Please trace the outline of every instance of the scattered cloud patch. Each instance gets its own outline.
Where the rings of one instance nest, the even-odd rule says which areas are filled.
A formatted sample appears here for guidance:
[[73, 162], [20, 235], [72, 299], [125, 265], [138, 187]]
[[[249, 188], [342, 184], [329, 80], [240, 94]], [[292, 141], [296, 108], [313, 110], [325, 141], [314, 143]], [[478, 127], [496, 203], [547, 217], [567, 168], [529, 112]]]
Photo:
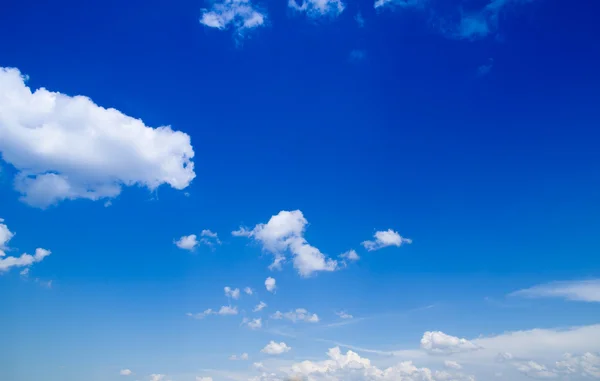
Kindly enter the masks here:
[[200, 236], [203, 237], [200, 239], [200, 243], [204, 244], [212, 248], [216, 245], [220, 245], [222, 244], [218, 237], [217, 233], [212, 232], [211, 230], [205, 229], [201, 232]]
[[405, 9], [416, 8], [424, 8], [428, 0], [376, 0], [374, 4], [374, 8], [380, 8], [385, 7]]
[[244, 291], [247, 295], [252, 295], [253, 293], [253, 292], [252, 288], [248, 287], [246, 287], [245, 286]]
[[292, 349], [284, 342], [276, 343], [275, 341], [271, 341], [260, 351], [266, 354], [273, 355], [279, 355], [289, 351]]
[[174, 241], [174, 243], [178, 248], [190, 251], [192, 251], [197, 247], [199, 243], [195, 234], [190, 234], [192, 235], [184, 236], [180, 237], [179, 239]]
[[270, 277], [268, 277], [265, 281], [265, 286], [267, 290], [268, 291], [273, 293], [276, 289], [276, 281], [274, 278]]
[[421, 348], [431, 354], [449, 354], [476, 350], [481, 348], [480, 347], [469, 341], [463, 338], [454, 337], [438, 331], [436, 332], [429, 332], [425, 332], [421, 340]]
[[298, 12], [305, 12], [310, 17], [315, 18], [325, 16], [338, 16], [345, 8], [344, 3], [340, 0], [288, 0], [288, 6]]
[[340, 257], [341, 258], [352, 262], [360, 259], [360, 257], [355, 250], [350, 250], [346, 252], [341, 254]]
[[129, 369], [122, 369], [119, 374], [123, 376], [129, 376], [133, 374], [133, 372]]
[[462, 369], [462, 367], [458, 362], [449, 360], [445, 360], [444, 362], [444, 366], [449, 369], [453, 369], [458, 370]]
[[319, 318], [317, 314], [309, 313], [306, 309], [298, 308], [298, 309], [291, 311], [283, 313], [277, 310], [271, 317], [273, 319], [278, 320], [282, 319], [286, 319], [293, 322], [298, 322], [302, 321], [304, 322], [315, 323], [319, 322]]
[[327, 257], [317, 248], [309, 244], [304, 237], [305, 228], [308, 223], [300, 210], [293, 211], [282, 211], [271, 217], [267, 224], [263, 223], [256, 225], [251, 231], [243, 227], [231, 233], [235, 236], [244, 236], [253, 239], [261, 244], [264, 251], [271, 253], [275, 258], [269, 269], [279, 269], [286, 258], [285, 256], [287, 252], [291, 253], [293, 264], [301, 276], [307, 277], [316, 272], [323, 271], [334, 271], [339, 268], [337, 261], [331, 259]]
[[351, 62], [356, 62], [363, 61], [366, 57], [366, 51], [362, 49], [355, 49], [351, 51], [350, 54], [349, 58]]
[[483, 65], [479, 66], [477, 70], [477, 76], [482, 77], [487, 75], [488, 74], [489, 74], [493, 67], [493, 59], [489, 59], [488, 63]]
[[253, 310], [253, 312], [258, 312], [262, 310], [267, 307], [267, 304], [265, 302], [261, 301]]
[[342, 319], [352, 319], [353, 317], [353, 315], [346, 313], [348, 312], [342, 311], [338, 311], [340, 312], [336, 312], [336, 315]]
[[231, 287], [227, 286], [223, 288], [226, 296], [236, 300], [239, 299], [240, 295], [240, 291], [239, 288], [233, 289]]
[[239, 356], [238, 356], [235, 354], [231, 355], [229, 358], [229, 360], [234, 360], [232, 361], [241, 360], [245, 361], [249, 359], [249, 357], [248, 353], [243, 353]]
[[244, 318], [243, 323], [243, 324], [247, 325], [250, 329], [255, 330], [262, 328], [262, 319], [260, 318], [250, 319]]
[[377, 231], [374, 235], [375, 240], [368, 240], [362, 242], [363, 247], [369, 251], [373, 251], [381, 249], [386, 247], [393, 246], [399, 247], [404, 244], [411, 244], [413, 240], [406, 238], [402, 237], [398, 232], [389, 229], [385, 231]]
[[18, 172], [14, 182], [16, 190], [21, 194], [21, 200], [31, 206], [45, 208], [65, 200], [84, 199], [95, 200], [116, 198], [124, 187], [138, 185], [153, 191], [163, 184], [167, 184], [176, 189], [181, 190], [187, 187], [195, 177], [193, 161], [194, 153], [188, 134], [172, 130], [169, 126], [153, 128], [147, 126], [139, 119], [132, 118], [113, 108], [103, 108], [84, 96], [71, 96], [41, 88], [33, 91], [26, 85], [27, 78], [17, 68], [0, 68], [0, 151], [3, 160], [13, 165]]
[[17, 257], [11, 256], [7, 256], [6, 251], [9, 250], [7, 243], [13, 238], [15, 234], [9, 230], [8, 226], [4, 223], [4, 219], [0, 218], [0, 274], [9, 271], [12, 267], [17, 268], [26, 267], [19, 274], [26, 277], [29, 273], [29, 266], [42, 261], [45, 258], [51, 254], [51, 251], [41, 248], [37, 248], [32, 256], [31, 254], [24, 253]]
[[218, 314], [221, 315], [237, 315], [238, 313], [237, 307], [225, 306], [223, 306], [219, 309]]
[[365, 22], [364, 18], [361, 13], [362, 12], [358, 12], [355, 17], [355, 21], [356, 21], [359, 28], [363, 28], [365, 26]]
[[264, 26], [267, 17], [265, 13], [257, 10], [250, 0], [224, 0], [213, 2], [211, 9], [203, 9], [201, 15], [199, 22], [207, 27], [223, 30], [230, 28], [234, 30], [238, 36], [242, 36], [249, 30], [259, 27]]
[[199, 319], [197, 320], [203, 319], [207, 316], [217, 313], [211, 309], [206, 309], [205, 311], [198, 313], [195, 314], [191, 313], [187, 313], [186, 315], [195, 319]]
[[600, 302], [600, 279], [595, 279], [591, 280], [571, 281], [563, 281], [537, 285], [530, 288], [517, 291], [509, 295], [530, 298], [559, 298], [572, 301], [595, 302]]
[[204, 377], [196, 376], [195, 380], [198, 381], [213, 381], [213, 378], [211, 377]]

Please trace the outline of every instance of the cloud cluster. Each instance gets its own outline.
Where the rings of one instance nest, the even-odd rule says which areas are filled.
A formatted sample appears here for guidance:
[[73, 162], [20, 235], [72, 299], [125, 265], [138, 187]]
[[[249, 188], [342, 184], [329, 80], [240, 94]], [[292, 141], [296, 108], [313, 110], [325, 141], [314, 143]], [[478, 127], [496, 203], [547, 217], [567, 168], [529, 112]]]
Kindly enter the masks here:
[[0, 274], [8, 271], [12, 268], [26, 267], [21, 271], [21, 275], [26, 276], [29, 272], [29, 266], [30, 266], [41, 261], [52, 253], [50, 251], [42, 248], [37, 248], [32, 256], [31, 254], [24, 253], [17, 257], [7, 255], [5, 251], [9, 250], [7, 243], [13, 238], [15, 234], [9, 230], [8, 226], [4, 223], [4, 219], [0, 218]]
[[341, 0], [288, 0], [288, 6], [298, 12], [305, 12], [308, 16], [313, 18], [325, 16], [336, 16], [343, 12], [345, 5]]
[[237, 315], [238, 311], [237, 307], [233, 306], [223, 306], [217, 311], [209, 308], [202, 312], [198, 313], [187, 313], [186, 315], [195, 319], [201, 320], [208, 316], [213, 315]]
[[240, 295], [240, 291], [239, 288], [233, 289], [231, 287], [227, 286], [223, 288], [225, 289], [224, 290], [225, 296], [229, 297], [236, 300], [239, 299]]
[[221, 1], [215, 1], [210, 9], [203, 9], [201, 14], [200, 23], [210, 28], [223, 29], [231, 28], [235, 30], [238, 35], [242, 35], [248, 30], [265, 25], [266, 14], [256, 9], [250, 0], [223, 0]]
[[178, 190], [186, 188], [195, 177], [193, 161], [194, 154], [188, 134], [172, 130], [169, 126], [153, 128], [147, 126], [139, 119], [132, 118], [113, 108], [103, 108], [84, 96], [71, 96], [41, 88], [33, 91], [25, 84], [27, 79], [17, 68], [0, 68], [0, 150], [3, 160], [13, 165], [17, 172], [14, 184], [23, 201], [32, 206], [44, 208], [64, 200], [83, 199], [96, 200], [113, 198], [119, 195], [123, 187], [137, 185], [153, 190], [165, 183]]
[[267, 223], [257, 224], [253, 229], [249, 230], [243, 227], [236, 231], [231, 232], [234, 236], [251, 238], [262, 245], [263, 250], [274, 255], [274, 260], [270, 267], [272, 269], [278, 269], [286, 259], [286, 253], [291, 253], [293, 264], [301, 276], [309, 276], [316, 272], [323, 271], [334, 271], [339, 268], [337, 261], [327, 257], [318, 249], [308, 243], [304, 237], [305, 230], [308, 223], [303, 214], [299, 209], [294, 211], [282, 211], [271, 217]]

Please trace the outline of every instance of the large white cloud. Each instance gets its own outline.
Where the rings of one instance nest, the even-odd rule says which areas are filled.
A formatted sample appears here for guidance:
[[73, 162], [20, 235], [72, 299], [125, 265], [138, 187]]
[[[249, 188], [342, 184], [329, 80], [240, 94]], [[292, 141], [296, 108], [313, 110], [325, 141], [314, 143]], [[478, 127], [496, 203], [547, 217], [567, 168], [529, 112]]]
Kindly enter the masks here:
[[254, 239], [261, 244], [264, 250], [274, 255], [274, 261], [269, 268], [281, 268], [281, 264], [286, 260], [285, 254], [288, 252], [292, 254], [292, 260], [294, 266], [302, 276], [309, 276], [318, 271], [336, 271], [339, 267], [337, 261], [327, 257], [317, 248], [309, 244], [304, 237], [305, 229], [308, 223], [300, 210], [293, 211], [281, 211], [276, 215], [272, 216], [267, 223], [257, 224], [251, 231], [243, 227], [231, 233], [235, 236], [244, 236]]
[[242, 34], [246, 31], [264, 25], [266, 18], [266, 14], [256, 9], [250, 0], [224, 0], [220, 1], [215, 1], [210, 9], [206, 9], [202, 10], [202, 14], [199, 22], [209, 28], [224, 29], [231, 28], [235, 29], [238, 34]]
[[17, 257], [7, 255], [5, 251], [9, 250], [7, 243], [16, 235], [9, 229], [2, 218], [0, 218], [0, 274], [9, 270], [12, 268], [25, 267], [25, 268], [21, 273], [21, 275], [27, 275], [29, 271], [29, 267], [35, 263], [40, 262], [52, 253], [50, 251], [42, 248], [37, 248], [32, 256], [31, 254], [24, 253]]
[[518, 296], [530, 298], [561, 298], [574, 301], [596, 302], [600, 302], [600, 279], [594, 279], [592, 280], [568, 281], [554, 282], [535, 286], [525, 289], [517, 291], [511, 294], [513, 296]]
[[123, 186], [139, 185], [153, 190], [165, 183], [178, 190], [186, 188], [195, 177], [192, 159], [194, 155], [189, 135], [173, 130], [168, 126], [153, 128], [147, 126], [139, 119], [132, 118], [113, 108], [103, 108], [84, 96], [71, 96], [41, 88], [33, 91], [26, 85], [26, 79], [17, 68], [0, 68], [0, 150], [3, 160], [13, 165], [18, 171], [15, 181], [15, 186], [22, 196], [22, 200], [30, 205], [43, 208], [67, 199], [110, 199], [119, 195]]

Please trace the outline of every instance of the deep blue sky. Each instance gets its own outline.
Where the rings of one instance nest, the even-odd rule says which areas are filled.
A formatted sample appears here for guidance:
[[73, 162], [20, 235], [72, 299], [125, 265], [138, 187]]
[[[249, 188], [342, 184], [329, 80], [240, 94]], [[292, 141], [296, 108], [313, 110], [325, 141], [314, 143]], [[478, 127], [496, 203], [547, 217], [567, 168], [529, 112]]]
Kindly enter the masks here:
[[[269, 12], [268, 24], [236, 40], [232, 32], [210, 29], [198, 24], [203, 1], [21, 1], [8, 1], [0, 7], [0, 67], [15, 67], [30, 77], [28, 85], [72, 95], [85, 94], [96, 103], [142, 119], [147, 126], [169, 125], [192, 136], [196, 178], [184, 193], [163, 185], [155, 194], [144, 188], [125, 188], [110, 208], [88, 200], [66, 201], [42, 211], [22, 203], [12, 185], [15, 169], [3, 161], [0, 176], [0, 216], [16, 234], [11, 245], [27, 252], [39, 246], [52, 249], [53, 255], [30, 269], [37, 278], [54, 281], [50, 291], [20, 278], [17, 270], [0, 276], [0, 302], [11, 312], [0, 314], [0, 341], [8, 344], [0, 368], [8, 369], [7, 381], [28, 381], [47, 373], [47, 380], [113, 380], [116, 368], [161, 365], [173, 374], [188, 366], [185, 352], [217, 364], [220, 355], [246, 351], [245, 342], [263, 346], [271, 337], [237, 329], [237, 322], [187, 320], [184, 314], [223, 304], [222, 288], [226, 285], [264, 289], [263, 279], [273, 274], [281, 290], [268, 301], [275, 311], [303, 307], [318, 313], [324, 321], [334, 320], [333, 310], [347, 309], [357, 315], [396, 313], [436, 303], [436, 316], [422, 314], [401, 324], [397, 319], [324, 336], [357, 345], [386, 347], [417, 341], [424, 330], [437, 329], [468, 337], [516, 329], [591, 324], [600, 310], [594, 305], [542, 303], [534, 312], [528, 302], [507, 310], [486, 302], [485, 297], [503, 300], [508, 293], [540, 283], [599, 277], [600, 181], [600, 25], [597, 21], [600, 4], [594, 1], [537, 0], [515, 7], [501, 16], [496, 31], [478, 41], [447, 39], [439, 30], [437, 20], [461, 4], [438, 0], [433, 10], [375, 10], [371, 1], [350, 1], [339, 17], [314, 20], [292, 14], [284, 1], [256, 2]], [[260, 248], [230, 235], [241, 224], [253, 227], [281, 210], [301, 209], [309, 223], [305, 237], [330, 257], [354, 247], [363, 258], [347, 269], [302, 280], [290, 266], [272, 274], [267, 268], [270, 258], [260, 255]], [[204, 229], [216, 231], [225, 243], [213, 252], [203, 247], [191, 254], [174, 247], [173, 239]], [[389, 227], [414, 240], [412, 245], [369, 253], [360, 250], [360, 242]], [[235, 343], [216, 340], [220, 329], [239, 335]], [[194, 346], [194, 340], [218, 342], [210, 351]], [[400, 324], [404, 327], [391, 337], [378, 329]], [[24, 356], [39, 363], [39, 369], [27, 369]], [[479, 319], [464, 319], [464, 311], [478, 311]], [[492, 62], [491, 71], [478, 76], [478, 68]], [[365, 52], [361, 60], [350, 59], [353, 49]], [[354, 19], [358, 11], [365, 20], [363, 28]], [[54, 366], [75, 367], [68, 375]]]

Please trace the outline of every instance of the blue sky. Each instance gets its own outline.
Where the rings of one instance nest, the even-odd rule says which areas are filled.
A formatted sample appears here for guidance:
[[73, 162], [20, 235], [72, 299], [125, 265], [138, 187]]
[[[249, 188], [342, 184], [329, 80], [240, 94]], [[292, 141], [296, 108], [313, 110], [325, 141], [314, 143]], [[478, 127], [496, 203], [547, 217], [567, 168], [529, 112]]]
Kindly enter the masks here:
[[[547, 378], [576, 381], [600, 378], [600, 280], [598, 252], [600, 169], [598, 95], [600, 58], [598, 4], [583, 1], [523, 0], [258, 1], [26, 1], [7, 4], [0, 13], [0, 220], [0, 379], [8, 381], [63, 381], [388, 380], [521, 380]], [[266, 279], [275, 279], [275, 289], [267, 290]]]

